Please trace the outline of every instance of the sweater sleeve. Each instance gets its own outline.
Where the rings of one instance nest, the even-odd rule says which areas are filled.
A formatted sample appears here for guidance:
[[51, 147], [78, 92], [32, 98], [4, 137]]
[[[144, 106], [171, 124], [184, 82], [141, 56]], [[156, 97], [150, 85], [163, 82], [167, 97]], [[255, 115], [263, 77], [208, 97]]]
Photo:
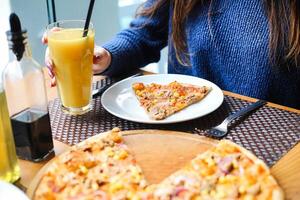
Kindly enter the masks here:
[[[107, 70], [103, 74], [111, 76], [120, 75], [127, 72], [144, 66], [150, 63], [159, 61], [160, 57], [160, 50], [167, 45], [168, 35], [169, 4], [170, 3], [165, 3], [150, 17], [140, 16], [135, 19], [130, 23], [130, 27], [124, 30], [119, 33], [110, 41], [102, 46], [111, 53], [112, 59], [111, 63]], [[153, 5], [157, 0], [148, 0], [144, 5], [145, 7], [149, 7]]]

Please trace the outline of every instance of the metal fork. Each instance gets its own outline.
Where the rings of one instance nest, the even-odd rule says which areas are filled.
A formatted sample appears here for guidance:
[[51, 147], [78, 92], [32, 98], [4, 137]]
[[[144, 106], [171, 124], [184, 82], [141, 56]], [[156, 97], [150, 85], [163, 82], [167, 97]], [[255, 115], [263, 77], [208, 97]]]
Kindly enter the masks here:
[[[260, 100], [256, 102], [247, 106], [240, 110], [228, 116], [222, 123], [217, 126], [205, 131], [209, 137], [210, 136], [216, 138], [221, 138], [225, 136], [228, 132], [228, 125], [234, 120], [238, 118], [243, 117], [250, 113], [252, 111], [259, 108], [267, 103], [265, 100]], [[200, 129], [195, 128], [195, 131], [198, 132], [204, 132], [200, 130], [198, 130]]]

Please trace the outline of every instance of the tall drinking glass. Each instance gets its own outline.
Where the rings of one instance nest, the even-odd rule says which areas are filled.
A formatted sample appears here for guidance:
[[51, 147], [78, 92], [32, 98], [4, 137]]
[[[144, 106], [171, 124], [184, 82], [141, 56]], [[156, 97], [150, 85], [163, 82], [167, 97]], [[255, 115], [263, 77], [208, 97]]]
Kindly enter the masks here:
[[83, 114], [91, 110], [92, 77], [93, 52], [94, 50], [94, 38], [95, 32], [91, 23], [90, 24], [88, 33], [86, 37], [83, 37], [83, 30], [85, 21], [77, 20], [65, 20], [63, 21], [59, 21], [48, 25], [47, 30], [48, 44], [50, 52], [50, 56], [53, 62], [55, 76], [63, 111], [72, 115], [78, 115]]

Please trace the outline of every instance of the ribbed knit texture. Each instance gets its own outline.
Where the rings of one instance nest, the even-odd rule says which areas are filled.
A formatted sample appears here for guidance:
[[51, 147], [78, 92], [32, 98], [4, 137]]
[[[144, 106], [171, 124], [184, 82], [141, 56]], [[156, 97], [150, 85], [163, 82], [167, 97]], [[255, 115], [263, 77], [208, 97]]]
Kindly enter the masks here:
[[[149, 63], [158, 61], [160, 57], [160, 50], [168, 44], [169, 54], [168, 73], [186, 74], [203, 78], [211, 81], [218, 85], [221, 89], [256, 98], [263, 99], [280, 104], [297, 108], [300, 108], [300, 70], [292, 69], [294, 70], [281, 69], [277, 66], [271, 66], [268, 53], [268, 37], [269, 33], [268, 24], [268, 20], [261, 0], [215, 0], [211, 6], [207, 5], [198, 5], [193, 9], [186, 22], [186, 40], [190, 57], [190, 62], [191, 66], [183, 66], [177, 61], [171, 39], [172, 26], [171, 25], [172, 7], [168, 4], [160, 8], [152, 18], [140, 17], [132, 21], [130, 28], [122, 31], [112, 40], [103, 46], [106, 49], [112, 54], [112, 63], [104, 74], [111, 75], [117, 75], [144, 66]], [[146, 6], [151, 6], [154, 0], [151, 0], [146, 2]], [[209, 19], [208, 15], [209, 10], [211, 14]]]

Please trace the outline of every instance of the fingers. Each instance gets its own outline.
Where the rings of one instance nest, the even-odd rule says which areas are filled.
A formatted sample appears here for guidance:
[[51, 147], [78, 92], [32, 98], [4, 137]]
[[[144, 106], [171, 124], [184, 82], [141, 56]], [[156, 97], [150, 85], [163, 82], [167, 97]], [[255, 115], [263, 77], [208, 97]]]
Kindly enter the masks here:
[[96, 64], [100, 64], [100, 63], [104, 64], [111, 60], [111, 56], [109, 52], [105, 49], [101, 47], [97, 46], [94, 49], [93, 63]]
[[50, 86], [52, 87], [56, 86], [56, 80], [53, 68], [53, 65], [52, 60], [48, 60], [46, 63], [46, 64], [48, 70], [48, 74], [51, 79]]
[[94, 55], [93, 58], [93, 63], [96, 64], [100, 62], [101, 61], [101, 57], [103, 56], [100, 55]]
[[109, 52], [103, 48], [98, 46], [96, 46], [94, 50], [93, 63], [93, 70], [94, 74], [98, 74], [103, 72], [103, 71], [107, 69], [107, 68], [110, 64], [111, 60], [111, 56]]
[[47, 32], [44, 32], [44, 33], [42, 37], [42, 42], [43, 44], [47, 44], [48, 42]]
[[50, 85], [51, 87], [55, 87], [56, 85], [56, 78], [54, 76], [51, 80]]
[[48, 72], [48, 74], [51, 79], [50, 86], [52, 87], [56, 86], [56, 82], [54, 70], [54, 66], [52, 61], [49, 55], [49, 48], [46, 49], [45, 58], [45, 62]]
[[[54, 66], [52, 61], [50, 57], [49, 50], [48, 46], [45, 53], [45, 63], [48, 70], [48, 73], [51, 79], [50, 84], [51, 88], [52, 87], [56, 86], [56, 80], [54, 70]], [[48, 42], [48, 38], [47, 33], [46, 31], [43, 35], [42, 39], [42, 43], [45, 44], [49, 43]], [[50, 30], [54, 32], [56, 31], [60, 31], [62, 29], [59, 27], [55, 27]]]
[[55, 76], [54, 71], [53, 73], [53, 68], [51, 64], [46, 64], [48, 71], [48, 76], [49, 74], [50, 78], [54, 78]]
[[101, 58], [105, 56], [105, 51], [102, 47], [96, 46], [95, 45], [94, 52], [93, 61], [96, 65], [99, 61], [100, 63]]
[[53, 69], [53, 63], [50, 57], [49, 53], [49, 49], [47, 46], [45, 54], [45, 63], [48, 69], [52, 71]]

